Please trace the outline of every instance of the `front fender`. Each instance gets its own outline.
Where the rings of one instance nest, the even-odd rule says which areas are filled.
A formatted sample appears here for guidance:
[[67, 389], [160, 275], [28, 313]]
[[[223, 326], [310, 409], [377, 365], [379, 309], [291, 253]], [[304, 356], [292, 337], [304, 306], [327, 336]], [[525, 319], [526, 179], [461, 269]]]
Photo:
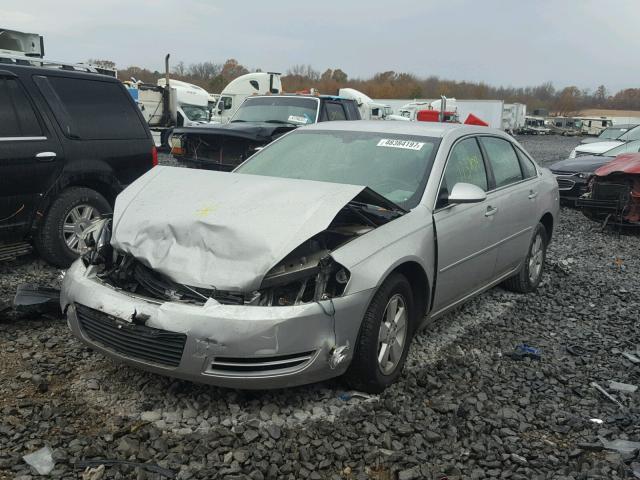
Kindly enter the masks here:
[[332, 257], [339, 263], [347, 268], [352, 273], [344, 294], [350, 294], [379, 287], [389, 274], [401, 265], [413, 261], [422, 267], [427, 277], [429, 285], [433, 285], [433, 276], [436, 252], [432, 216], [426, 208], [419, 206], [410, 212], [346, 244], [333, 252]]

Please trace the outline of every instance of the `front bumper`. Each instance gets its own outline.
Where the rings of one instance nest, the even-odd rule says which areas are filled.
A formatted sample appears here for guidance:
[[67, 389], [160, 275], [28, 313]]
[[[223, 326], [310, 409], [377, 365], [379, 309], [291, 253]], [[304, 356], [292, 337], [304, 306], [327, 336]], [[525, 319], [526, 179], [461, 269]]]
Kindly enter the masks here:
[[558, 186], [559, 193], [561, 201], [574, 203], [580, 197], [588, 191], [588, 179], [584, 179], [572, 174], [563, 175], [563, 174], [554, 173]]
[[[133, 295], [105, 284], [78, 259], [66, 273], [61, 292], [61, 305], [73, 334], [86, 344], [108, 356], [152, 372], [197, 382], [233, 388], [252, 389], [280, 388], [316, 382], [340, 375], [345, 372], [350, 362], [362, 318], [373, 293], [373, 289], [322, 302], [288, 307], [271, 307], [223, 305], [211, 300], [202, 305], [158, 301]], [[333, 369], [328, 365], [333, 348], [349, 344], [346, 359]]]

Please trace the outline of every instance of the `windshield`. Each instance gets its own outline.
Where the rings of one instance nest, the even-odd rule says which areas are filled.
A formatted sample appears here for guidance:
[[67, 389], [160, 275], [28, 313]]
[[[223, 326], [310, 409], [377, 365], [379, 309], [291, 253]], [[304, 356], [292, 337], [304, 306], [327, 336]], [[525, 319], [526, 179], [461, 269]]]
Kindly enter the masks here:
[[414, 208], [419, 202], [425, 187], [439, 141], [437, 138], [368, 132], [297, 130], [283, 137], [256, 154], [235, 170], [239, 173], [321, 181], [366, 186], [407, 210]]
[[278, 123], [295, 125], [299, 126], [316, 122], [319, 102], [317, 98], [293, 97], [264, 97], [248, 98], [238, 109], [234, 116], [232, 117], [231, 122], [259, 122]]
[[621, 154], [628, 153], [635, 153], [640, 151], [640, 140], [635, 140], [637, 141], [632, 141], [615, 147], [609, 150], [602, 154], [604, 156], [608, 156], [613, 157]]
[[606, 129], [602, 131], [598, 138], [607, 139], [616, 139], [629, 130], [626, 128], [619, 128], [613, 127], [611, 128], [606, 128]]
[[184, 104], [180, 105], [187, 118], [191, 121], [209, 121], [209, 112], [206, 107]]
[[619, 140], [624, 141], [636, 140], [640, 140], [640, 126], [637, 126], [629, 130], [618, 138]]

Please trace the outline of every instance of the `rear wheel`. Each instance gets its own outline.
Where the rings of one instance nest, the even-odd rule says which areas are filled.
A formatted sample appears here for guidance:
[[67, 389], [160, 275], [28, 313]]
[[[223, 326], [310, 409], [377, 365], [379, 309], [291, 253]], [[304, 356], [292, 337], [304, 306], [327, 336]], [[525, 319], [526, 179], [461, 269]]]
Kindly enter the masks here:
[[376, 393], [380, 392], [393, 383], [401, 373], [407, 356], [412, 335], [412, 326], [415, 316], [414, 301], [410, 284], [402, 274], [392, 274], [381, 286], [374, 296], [364, 316], [355, 348], [353, 360], [344, 378], [351, 387], [365, 392]]
[[111, 207], [105, 198], [96, 191], [82, 187], [71, 187], [63, 192], [54, 200], [40, 226], [35, 238], [36, 249], [45, 260], [55, 266], [66, 269], [81, 253], [82, 239], [83, 232], [89, 225], [103, 214], [111, 212]]
[[528, 293], [536, 290], [542, 278], [542, 274], [544, 267], [548, 237], [545, 227], [540, 222], [536, 227], [529, 248], [527, 256], [520, 271], [515, 275], [504, 282], [503, 285], [506, 289], [521, 293]]

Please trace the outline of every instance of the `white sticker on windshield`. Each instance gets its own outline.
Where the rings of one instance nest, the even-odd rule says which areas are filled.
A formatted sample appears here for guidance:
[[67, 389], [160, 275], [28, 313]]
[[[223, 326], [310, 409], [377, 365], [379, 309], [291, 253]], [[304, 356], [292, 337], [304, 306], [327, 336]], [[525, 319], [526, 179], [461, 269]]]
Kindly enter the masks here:
[[380, 147], [397, 148], [420, 151], [425, 144], [424, 142], [417, 142], [409, 140], [391, 139], [381, 139], [376, 145]]
[[308, 124], [308, 120], [306, 117], [302, 116], [291, 115], [288, 117], [288, 121], [294, 123]]

